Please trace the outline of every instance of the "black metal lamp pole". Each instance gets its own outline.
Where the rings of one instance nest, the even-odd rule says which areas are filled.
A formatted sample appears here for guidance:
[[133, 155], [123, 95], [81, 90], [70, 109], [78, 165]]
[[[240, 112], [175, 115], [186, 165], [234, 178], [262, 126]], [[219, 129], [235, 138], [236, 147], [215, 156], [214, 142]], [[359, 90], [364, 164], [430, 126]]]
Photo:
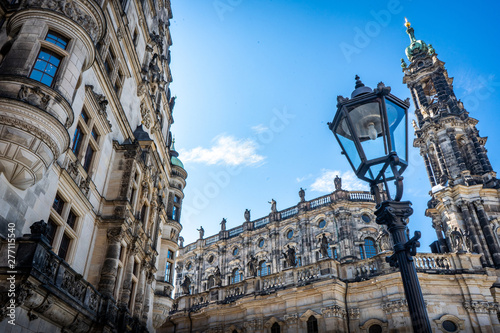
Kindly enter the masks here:
[[[377, 224], [385, 225], [392, 236], [394, 247], [394, 254], [385, 260], [393, 267], [399, 267], [414, 333], [432, 333], [429, 319], [413, 259], [416, 254], [416, 248], [420, 246], [418, 240], [422, 234], [416, 230], [414, 237], [408, 240], [407, 233], [408, 218], [413, 212], [410, 201], [400, 201], [403, 193], [403, 179], [401, 175], [407, 166], [407, 109], [409, 105], [409, 101], [403, 101], [390, 93], [391, 89], [380, 82], [375, 90], [365, 86], [356, 75], [356, 88], [351, 95], [351, 99], [338, 96], [338, 109], [333, 121], [329, 126], [340, 144], [343, 153], [347, 158], [357, 177], [370, 183], [372, 192], [375, 197], [377, 204], [375, 215]], [[392, 201], [387, 184], [389, 180], [395, 180], [396, 194]], [[389, 200], [383, 201], [377, 184], [384, 184]]]
[[399, 267], [401, 275], [414, 333], [430, 333], [432, 332], [422, 292], [420, 286], [415, 266], [413, 261], [413, 257], [416, 253], [416, 249], [419, 245], [420, 232], [416, 231], [414, 237], [407, 241], [407, 233], [406, 235], [408, 217], [413, 213], [410, 201], [383, 201], [378, 207], [375, 213], [377, 223], [386, 225], [392, 237], [394, 245], [394, 254], [386, 259], [393, 267]]

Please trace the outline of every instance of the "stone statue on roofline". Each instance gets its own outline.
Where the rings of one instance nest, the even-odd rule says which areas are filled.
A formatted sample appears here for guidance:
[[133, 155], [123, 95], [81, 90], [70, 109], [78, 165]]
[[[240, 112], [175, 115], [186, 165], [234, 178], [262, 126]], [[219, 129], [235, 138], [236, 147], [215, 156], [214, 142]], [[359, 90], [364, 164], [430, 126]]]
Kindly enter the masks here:
[[246, 209], [244, 215], [245, 220], [246, 222], [250, 222], [250, 210], [248, 209]]

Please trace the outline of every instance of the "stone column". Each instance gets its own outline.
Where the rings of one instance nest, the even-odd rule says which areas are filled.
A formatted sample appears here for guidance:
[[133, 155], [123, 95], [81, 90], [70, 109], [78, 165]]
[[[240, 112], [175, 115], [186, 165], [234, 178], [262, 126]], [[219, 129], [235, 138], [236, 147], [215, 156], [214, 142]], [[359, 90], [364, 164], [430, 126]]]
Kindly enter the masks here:
[[488, 247], [491, 255], [493, 259], [495, 266], [500, 266], [500, 249], [489, 222], [483, 204], [479, 201], [474, 201], [473, 204], [474, 204], [479, 221], [482, 230]]
[[138, 253], [138, 249], [135, 244], [130, 247], [128, 254], [128, 257], [126, 269], [124, 273], [123, 287], [120, 299], [120, 306], [127, 308], [130, 301], [132, 290], [132, 281], [133, 269], [135, 261], [135, 255]]
[[484, 171], [487, 172], [493, 171], [485, 151], [484, 152], [484, 147], [482, 147], [477, 139], [476, 133], [475, 133], [471, 130], [469, 134], [469, 136], [473, 144], [475, 152], [476, 152], [477, 156]]
[[482, 255], [480, 258], [482, 265], [487, 265], [488, 261], [485, 253], [484, 252], [478, 236], [478, 233], [474, 224], [473, 218], [472, 218], [467, 204], [462, 202], [459, 205], [464, 217], [465, 223], [464, 223], [469, 232], [469, 236], [471, 239], [472, 245], [474, 252]]
[[442, 173], [447, 175], [448, 177], [449, 173], [445, 159], [441, 149], [441, 145], [439, 144], [438, 139], [436, 139], [433, 141], [437, 156], [439, 164], [441, 168]]
[[153, 292], [152, 286], [154, 279], [154, 275], [151, 271], [147, 272], [147, 273], [145, 289], [144, 293], [145, 293], [144, 301], [144, 305], [142, 315], [142, 320], [147, 321], [150, 308], [151, 297]]
[[138, 283], [136, 295], [135, 300], [135, 305], [133, 313], [135, 317], [141, 318], [143, 304], [145, 281], [145, 272], [147, 264], [143, 264], [143, 265], [140, 270], [140, 275]]
[[464, 160], [460, 151], [458, 145], [455, 135], [455, 130], [453, 129], [447, 129], [447, 131], [453, 151], [454, 155], [460, 171], [461, 172], [466, 170], [466, 166]]
[[426, 152], [422, 149], [420, 151], [422, 157], [423, 157], [427, 173], [428, 177], [432, 187], [433, 187], [436, 185], [436, 181], [433, 174], [430, 164], [428, 156]]
[[106, 257], [103, 264], [101, 271], [101, 277], [99, 283], [99, 291], [105, 296], [113, 298], [113, 291], [115, 287], [118, 264], [121, 244], [121, 241], [123, 237], [123, 231], [121, 227], [114, 228], [108, 229], [107, 233], [108, 241], [108, 245], [106, 253]]

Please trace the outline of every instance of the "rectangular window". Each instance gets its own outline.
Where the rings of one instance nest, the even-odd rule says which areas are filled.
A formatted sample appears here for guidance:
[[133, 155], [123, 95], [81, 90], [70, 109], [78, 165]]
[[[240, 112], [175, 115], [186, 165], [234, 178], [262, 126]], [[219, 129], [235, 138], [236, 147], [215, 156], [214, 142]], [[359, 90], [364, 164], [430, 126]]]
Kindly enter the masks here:
[[83, 138], [83, 133], [79, 125], [77, 127], [74, 134], [73, 141], [72, 150], [75, 155], [78, 155], [79, 151], [80, 151], [81, 145]]
[[64, 260], [66, 260], [66, 257], [69, 251], [70, 244], [71, 242], [71, 238], [65, 233], [64, 233], [59, 249], [58, 256], [62, 258]]
[[55, 53], [46, 49], [41, 49], [39, 53], [36, 61], [31, 73], [29, 77], [46, 85], [51, 86], [61, 61], [62, 57]]
[[75, 229], [74, 226], [75, 228], [76, 221], [78, 217], [73, 211], [74, 210], [70, 210], [70, 212], [68, 216], [67, 221], [66, 221], [69, 226], [73, 229]]
[[169, 250], [168, 250], [167, 254], [167, 258], [169, 259], [173, 259], [174, 255], [173, 251]]
[[174, 203], [178, 203], [180, 201], [180, 197], [176, 195], [174, 197]]
[[58, 193], [56, 196], [53, 203], [53, 206], [52, 206], [56, 212], [60, 215], [62, 214], [62, 212], [65, 202]]
[[169, 262], [167, 262], [166, 265], [165, 278], [165, 282], [171, 283], [172, 268], [172, 264]]
[[62, 49], [66, 49], [67, 45], [69, 40], [66, 38], [52, 31], [49, 31], [45, 39], [45, 40], [62, 48]]
[[362, 245], [359, 245], [360, 256], [361, 260], [365, 259], [365, 257], [364, 250]]
[[133, 37], [133, 45], [136, 46], [137, 46], [138, 38], [139, 34], [137, 28], [134, 30]]
[[135, 192], [135, 188], [132, 188], [129, 200], [129, 201], [131, 204], [134, 198]]
[[133, 274], [137, 277], [139, 273], [139, 263], [135, 261], [134, 260]]
[[48, 222], [48, 226], [47, 239], [49, 240], [49, 244], [53, 245], [52, 244], [57, 230], [57, 224], [51, 219], [53, 218], [49, 218]]
[[95, 128], [96, 127], [94, 127], [91, 132], [92, 137], [96, 140], [96, 143], [98, 139], [98, 135]]
[[83, 109], [82, 108], [81, 116], [85, 123], [88, 123], [89, 119], [89, 117], [85, 110]]
[[94, 153], [94, 149], [92, 148], [90, 144], [87, 147], [87, 148], [84, 160], [83, 167], [84, 168], [86, 172], [88, 172], [91, 164]]
[[177, 221], [178, 209], [176, 206], [173, 206], [172, 215], [172, 220]]

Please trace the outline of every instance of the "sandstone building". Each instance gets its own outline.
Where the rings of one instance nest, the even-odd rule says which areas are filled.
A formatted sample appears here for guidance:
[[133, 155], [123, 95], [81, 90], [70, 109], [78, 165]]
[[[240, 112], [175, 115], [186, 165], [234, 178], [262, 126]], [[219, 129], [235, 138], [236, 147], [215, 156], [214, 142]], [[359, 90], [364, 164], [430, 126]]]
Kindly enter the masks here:
[[[169, 67], [171, 38], [168, 25], [172, 15], [169, 0], [134, 1], [80, 0], [16, 0], [0, 2], [0, 191], [1, 313], [0, 332], [150, 332], [163, 323], [172, 303], [173, 266], [181, 227], [179, 220], [187, 174], [173, 147], [171, 129], [175, 99], [168, 88], [172, 78]], [[17, 253], [10, 261], [8, 253]], [[8, 322], [15, 317], [15, 326]]]
[[[375, 205], [371, 194], [345, 191], [337, 178], [336, 190], [329, 195], [306, 201], [301, 190], [301, 201], [295, 206], [278, 212], [274, 201], [269, 215], [252, 221], [247, 214], [242, 225], [204, 239], [201, 231], [199, 240], [180, 248], [177, 260], [176, 299], [169, 318], [157, 332], [273, 332], [412, 332], [411, 323], [400, 274], [384, 260], [391, 254], [392, 245], [385, 228], [375, 223], [373, 213]], [[426, 215], [431, 217], [438, 239], [432, 246], [434, 253], [420, 253], [414, 258], [433, 332], [499, 332], [499, 220], [500, 212], [499, 184], [484, 147], [486, 139], [479, 136], [475, 119], [471, 118], [464, 106], [454, 95], [452, 81], [433, 47], [415, 38], [413, 28], [406, 24], [411, 43], [406, 49], [409, 65], [402, 58], [403, 78], [411, 92], [418, 121], [413, 124], [415, 135], [414, 146], [419, 148], [424, 159], [432, 191]]]

